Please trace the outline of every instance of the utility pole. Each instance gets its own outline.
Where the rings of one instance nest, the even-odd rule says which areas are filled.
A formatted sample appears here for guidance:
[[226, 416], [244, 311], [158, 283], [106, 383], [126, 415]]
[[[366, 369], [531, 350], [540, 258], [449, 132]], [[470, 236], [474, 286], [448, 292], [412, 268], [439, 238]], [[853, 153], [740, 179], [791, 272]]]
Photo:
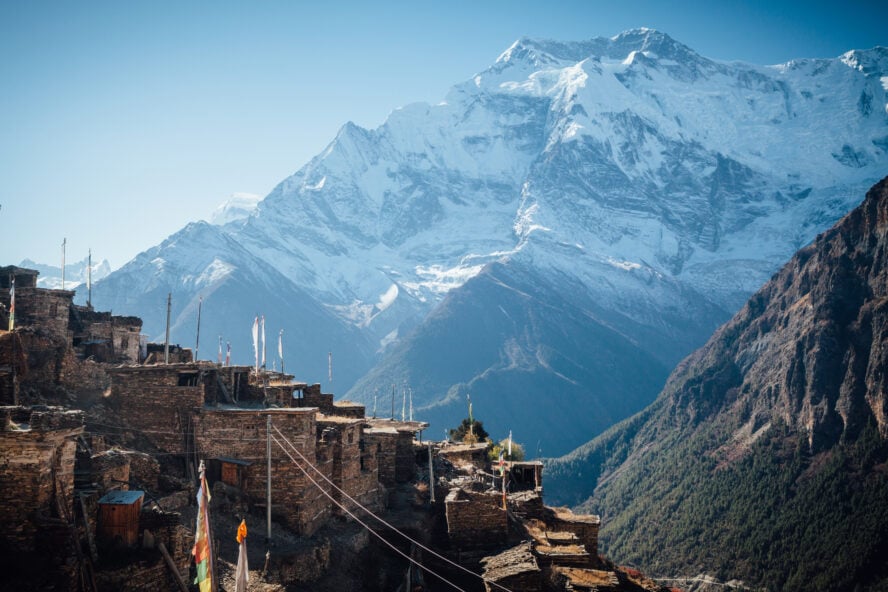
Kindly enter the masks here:
[[202, 296], [199, 296], [199, 302], [197, 320], [197, 329], [195, 350], [194, 359], [195, 363], [199, 358], [199, 344], [200, 330], [201, 318], [202, 300]]
[[435, 504], [435, 496], [433, 464], [432, 441], [431, 443], [431, 439], [428, 443], [429, 472], [430, 503]]
[[169, 364], [169, 347], [170, 325], [171, 303], [171, 291], [168, 295], [167, 307], [166, 324], [165, 338], [164, 359], [164, 364]]
[[65, 264], [66, 238], [63, 238], [62, 247], [62, 259], [61, 272], [62, 272], [61, 289], [64, 290], [65, 288]]
[[88, 257], [87, 284], [88, 292], [87, 307], [91, 309], [92, 308], [91, 301], [91, 271], [92, 267], [91, 252], [91, 247], [88, 252]]

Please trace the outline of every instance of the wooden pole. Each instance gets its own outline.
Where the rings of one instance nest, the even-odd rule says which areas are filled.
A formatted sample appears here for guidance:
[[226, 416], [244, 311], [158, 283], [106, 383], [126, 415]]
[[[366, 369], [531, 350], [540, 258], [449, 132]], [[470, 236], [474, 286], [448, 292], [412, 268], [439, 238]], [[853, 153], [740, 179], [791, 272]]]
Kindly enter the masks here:
[[88, 292], [87, 307], [91, 309], [92, 308], [91, 299], [91, 270], [92, 266], [91, 259], [91, 247], [88, 252], [88, 269], [87, 278]]
[[181, 592], [189, 592], [188, 588], [177, 568], [165, 545], [162, 541], [158, 541], [157, 546], [161, 553], [164, 559], [166, 564], [174, 576], [175, 581], [176, 581]]
[[65, 272], [66, 238], [63, 238], [62, 247], [62, 263], [61, 270], [62, 274], [61, 285], [61, 289], [64, 290], [65, 288]]
[[429, 479], [430, 497], [430, 501], [433, 505], [435, 502], [435, 494], [433, 465], [433, 461], [432, 444], [429, 440], [428, 446], [429, 468]]
[[171, 302], [171, 293], [168, 293], [167, 309], [166, 322], [165, 341], [164, 358], [164, 363], [169, 365], [169, 344], [170, 324]]
[[197, 321], [197, 329], [195, 350], [194, 359], [195, 363], [199, 358], [199, 344], [200, 330], [201, 318], [202, 300], [202, 296], [199, 296], [199, 301]]
[[271, 415], [268, 413], [267, 418], [267, 492], [266, 506], [267, 504], [267, 524], [266, 545], [270, 544], [271, 538]]

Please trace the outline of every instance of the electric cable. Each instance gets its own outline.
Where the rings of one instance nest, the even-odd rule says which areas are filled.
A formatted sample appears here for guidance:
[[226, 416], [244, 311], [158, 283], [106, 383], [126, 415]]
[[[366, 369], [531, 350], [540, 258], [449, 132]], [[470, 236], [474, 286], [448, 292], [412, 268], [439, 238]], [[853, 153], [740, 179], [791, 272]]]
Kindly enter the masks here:
[[346, 507], [339, 502], [316, 481], [311, 476], [287, 450], [279, 440], [275, 436], [271, 436], [272, 439], [290, 459], [317, 488], [335, 505], [339, 507], [363, 527], [398, 554], [425, 571], [431, 575], [436, 577], [460, 592], [467, 592], [455, 584], [411, 557], [386, 540], [382, 535], [374, 530]]
[[316, 472], [332, 487], [359, 508], [374, 518], [386, 527], [400, 535], [408, 541], [441, 560], [489, 584], [507, 592], [511, 592], [508, 589], [497, 583], [487, 579], [442, 555], [420, 543], [398, 529], [380, 517], [353, 498], [346, 492], [337, 486], [309, 461], [283, 434], [273, 423], [272, 428], [288, 443], [292, 450], [298, 454], [301, 459]]

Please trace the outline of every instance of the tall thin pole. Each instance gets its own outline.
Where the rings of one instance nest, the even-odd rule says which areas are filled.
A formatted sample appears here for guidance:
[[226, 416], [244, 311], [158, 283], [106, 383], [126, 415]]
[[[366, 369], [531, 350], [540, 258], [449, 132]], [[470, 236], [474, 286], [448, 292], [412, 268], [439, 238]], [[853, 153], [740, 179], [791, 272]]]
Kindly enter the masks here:
[[66, 238], [63, 238], [62, 246], [62, 259], [61, 270], [62, 274], [61, 289], [64, 290], [65, 288], [65, 272]]
[[170, 325], [171, 303], [171, 291], [168, 295], [167, 307], [166, 324], [165, 338], [164, 359], [164, 364], [169, 364], [169, 345]]
[[432, 444], [430, 439], [428, 446], [429, 470], [429, 476], [430, 502], [435, 504], [435, 493], [434, 482], [433, 463]]
[[267, 511], [267, 525], [266, 544], [270, 543], [271, 537], [271, 415], [267, 414], [267, 421], [267, 495], [266, 503]]
[[395, 388], [396, 388], [394, 384], [392, 385], [391, 406], [391, 419], [393, 420], [395, 419], [394, 412], [394, 408]]
[[328, 352], [328, 379], [331, 384], [332, 384], [333, 380], [332, 365], [332, 352]]
[[402, 405], [401, 422], [406, 421], [406, 387], [402, 392]]
[[87, 304], [88, 308], [92, 308], [91, 301], [91, 272], [92, 268], [91, 251], [91, 247], [88, 252], [88, 260], [87, 281], [88, 295]]
[[199, 301], [197, 321], [197, 331], [196, 338], [195, 353], [194, 358], [196, 362], [199, 358], [199, 342], [200, 332], [201, 318], [202, 300], [202, 296], [199, 296]]

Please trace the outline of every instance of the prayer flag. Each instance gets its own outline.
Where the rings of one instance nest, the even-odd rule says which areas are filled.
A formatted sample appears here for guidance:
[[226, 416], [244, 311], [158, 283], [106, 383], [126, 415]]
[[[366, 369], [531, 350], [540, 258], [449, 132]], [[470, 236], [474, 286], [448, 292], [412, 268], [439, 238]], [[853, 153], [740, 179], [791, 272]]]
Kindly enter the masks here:
[[262, 352], [261, 365], [264, 369], [266, 366], [266, 342], [265, 323], [265, 319], [263, 314], [261, 320], [261, 328], [262, 348]]
[[257, 315], [254, 320], [252, 331], [253, 345], [254, 351], [255, 369], [258, 374], [259, 366], [259, 359], [258, 340], [259, 320], [259, 316]]
[[197, 570], [197, 576], [193, 582], [199, 586], [200, 592], [212, 592], [212, 577], [213, 573], [211, 541], [209, 530], [208, 504], [211, 498], [206, 481], [204, 464], [201, 460], [200, 469], [200, 485], [197, 496], [198, 508], [195, 543], [192, 550]]
[[13, 275], [11, 279], [10, 296], [10, 301], [9, 318], [8, 329], [11, 333], [14, 329], [15, 319], [15, 279]]
[[243, 520], [238, 528], [236, 539], [239, 544], [239, 550], [235, 576], [235, 592], [246, 592], [249, 581], [249, 569], [246, 543], [247, 531], [245, 520]]

